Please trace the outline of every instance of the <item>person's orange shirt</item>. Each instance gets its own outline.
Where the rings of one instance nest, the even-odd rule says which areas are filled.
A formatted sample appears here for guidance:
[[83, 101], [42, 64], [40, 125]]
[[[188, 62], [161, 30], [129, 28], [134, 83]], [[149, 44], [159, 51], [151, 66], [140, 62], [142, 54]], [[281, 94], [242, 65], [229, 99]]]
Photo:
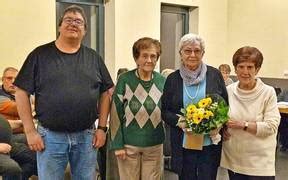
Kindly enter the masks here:
[[[9, 99], [9, 98], [2, 96], [0, 98], [0, 114], [7, 120], [19, 120], [20, 118], [17, 109], [16, 102]], [[13, 133], [23, 133], [23, 129], [22, 127], [20, 128], [13, 129]]]

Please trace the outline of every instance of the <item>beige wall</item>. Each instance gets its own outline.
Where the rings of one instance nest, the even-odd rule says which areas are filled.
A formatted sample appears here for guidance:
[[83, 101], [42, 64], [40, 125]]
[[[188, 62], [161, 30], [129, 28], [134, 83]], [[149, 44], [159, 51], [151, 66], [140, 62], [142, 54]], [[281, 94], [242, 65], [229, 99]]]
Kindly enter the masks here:
[[223, 63], [227, 63], [227, 45], [228, 47], [227, 40], [227, 0], [219, 0], [215, 1], [211, 0], [201, 0], [199, 7], [199, 33], [204, 39], [206, 43], [206, 50], [204, 60], [207, 64], [217, 67]]
[[287, 21], [288, 17], [287, 11], [288, 7], [288, 1], [284, 0], [228, 0], [228, 40], [227, 53], [230, 60], [234, 52], [240, 47], [247, 45], [257, 47], [264, 54], [264, 61], [261, 69], [259, 75], [267, 77], [283, 77], [284, 70], [288, 70], [288, 25]]
[[0, 11], [0, 20], [1, 24], [0, 43], [1, 41], [0, 50], [0, 76], [2, 76], [2, 72], [5, 67], [9, 66], [13, 66], [17, 68], [21, 67], [28, 53], [37, 46], [52, 40], [55, 39], [55, 23], [56, 25], [55, 16], [55, 1], [47, 0], [28, 0], [22, 1], [1, 0]]
[[[115, 77], [117, 69], [122, 67], [126, 67], [130, 69], [135, 68], [135, 63], [132, 57], [132, 52], [131, 48], [134, 42], [141, 37], [148, 36], [158, 39], [160, 39], [160, 27], [161, 3], [190, 6], [191, 7], [199, 7], [199, 19], [198, 30], [196, 30], [191, 27], [190, 32], [199, 32], [207, 42], [207, 48], [205, 56], [206, 62], [214, 66], [218, 66], [226, 57], [227, 37], [227, 0], [220, 0], [216, 1], [210, 0], [146, 0], [139, 4], [139, 1], [131, 0], [123, 0], [119, 1], [111, 0], [105, 5], [106, 17], [105, 22], [108, 29], [105, 36], [106, 48], [106, 61], [109, 65], [109, 69], [113, 77]], [[191, 12], [191, 17], [195, 18], [195, 12]]]
[[[175, 4], [196, 7], [200, 7], [195, 11], [191, 12], [191, 32], [198, 32], [206, 41], [206, 45], [205, 62], [216, 67], [222, 63], [229, 63], [231, 66], [231, 57], [235, 50], [241, 46], [246, 45], [250, 45], [258, 47], [264, 54], [264, 63], [260, 73], [261, 76], [272, 77], [283, 77], [283, 73], [288, 67], [288, 51], [286, 51], [288, 44], [288, 37], [287, 24], [288, 15], [285, 11], [288, 7], [288, 1], [284, 0], [217, 0], [147, 0], [143, 1], [133, 0], [109, 0], [105, 5], [105, 55], [106, 63], [113, 79], [115, 78], [117, 69], [121, 67], [134, 68], [135, 64], [132, 55], [131, 48], [133, 43], [139, 38], [144, 36], [148, 36], [160, 39], [160, 11], [161, 3]], [[0, 50], [1, 54], [0, 67], [0, 72], [7, 66], [13, 66], [20, 68], [29, 52], [37, 46], [55, 39], [55, 1], [47, 0], [32, 0], [18, 1], [2, 0], [0, 8], [0, 18], [2, 30], [0, 36]], [[198, 18], [198, 23], [194, 23]]]
[[139, 4], [140, 1], [130, 0], [123, 0], [119, 1], [115, 0], [110, 0], [105, 6], [105, 16], [106, 28], [107, 30], [105, 36], [106, 48], [105, 52], [106, 57], [106, 61], [109, 65], [109, 70], [113, 79], [115, 79], [118, 68], [125, 67], [131, 69], [136, 67], [132, 55], [132, 46], [134, 42], [138, 39], [142, 37], [147, 36], [159, 39], [160, 37], [160, 2], [157, 0], [147, 0], [143, 1]]

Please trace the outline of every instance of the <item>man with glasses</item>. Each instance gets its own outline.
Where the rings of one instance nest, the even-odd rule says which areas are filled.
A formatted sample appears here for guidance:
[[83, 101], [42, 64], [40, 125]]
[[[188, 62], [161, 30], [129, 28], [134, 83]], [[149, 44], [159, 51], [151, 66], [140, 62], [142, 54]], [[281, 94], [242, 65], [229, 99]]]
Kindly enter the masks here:
[[[106, 136], [106, 123], [110, 107], [109, 89], [113, 87], [113, 83], [108, 71], [102, 59], [98, 53], [82, 44], [83, 37], [85, 36], [87, 27], [87, 19], [82, 8], [75, 5], [66, 8], [59, 22], [59, 35], [57, 40], [38, 47], [29, 54], [14, 83], [17, 86], [16, 91], [16, 100], [18, 107], [20, 116], [23, 122], [26, 135], [31, 150], [37, 151], [38, 175], [41, 180], [45, 180], [64, 179], [64, 172], [68, 162], [69, 162], [73, 179], [82, 180], [94, 179], [96, 172], [96, 149], [104, 145]], [[38, 121], [37, 131], [33, 124], [29, 102], [28, 95], [35, 93], [35, 103], [36, 117]], [[93, 126], [97, 118], [99, 118], [97, 131]]]
[[17, 108], [15, 100], [15, 91], [16, 93], [15, 87], [13, 83], [18, 73], [17, 69], [13, 67], [8, 67], [4, 69], [2, 79], [2, 85], [0, 89], [0, 115], [2, 115], [9, 123], [13, 131], [13, 135], [12, 137], [13, 141], [17, 142], [26, 143], [26, 139], [23, 133], [23, 125], [18, 114]]

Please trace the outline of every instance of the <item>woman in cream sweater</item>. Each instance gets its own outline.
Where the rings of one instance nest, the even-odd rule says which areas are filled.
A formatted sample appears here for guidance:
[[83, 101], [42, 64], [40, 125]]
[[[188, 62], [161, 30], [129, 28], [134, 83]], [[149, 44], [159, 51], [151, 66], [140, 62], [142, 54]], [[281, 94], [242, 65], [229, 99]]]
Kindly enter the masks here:
[[224, 133], [226, 140], [223, 144], [221, 162], [221, 166], [229, 170], [228, 171], [230, 180], [275, 180], [275, 161], [276, 139], [277, 131], [280, 120], [280, 116], [277, 105], [277, 98], [273, 87], [264, 84], [260, 79], [255, 77], [260, 70], [263, 60], [263, 55], [257, 48], [245, 46], [237, 50], [233, 56], [233, 63], [238, 80], [238, 81], [232, 84], [227, 87], [230, 108], [229, 113], [230, 119], [227, 124], [228, 129]]

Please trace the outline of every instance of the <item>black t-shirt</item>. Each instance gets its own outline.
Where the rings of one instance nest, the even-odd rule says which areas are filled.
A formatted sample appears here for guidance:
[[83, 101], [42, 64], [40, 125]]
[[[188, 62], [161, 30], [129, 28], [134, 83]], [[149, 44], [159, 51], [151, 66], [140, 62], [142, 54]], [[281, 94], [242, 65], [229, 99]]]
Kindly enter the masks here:
[[7, 120], [5, 120], [0, 114], [0, 143], [5, 143], [10, 144], [11, 137], [12, 135], [12, 131], [10, 126]]
[[93, 50], [83, 45], [80, 48], [76, 53], [69, 54], [61, 52], [56, 46], [54, 40], [53, 42], [43, 45], [37, 48], [30, 53], [24, 63], [14, 83], [17, 86], [31, 94], [35, 94], [35, 103], [36, 117], [39, 121], [41, 125], [55, 131], [67, 131], [71, 132], [80, 131], [91, 127], [97, 118], [97, 102], [101, 93], [107, 90], [113, 86], [113, 82], [107, 69], [101, 57]]

